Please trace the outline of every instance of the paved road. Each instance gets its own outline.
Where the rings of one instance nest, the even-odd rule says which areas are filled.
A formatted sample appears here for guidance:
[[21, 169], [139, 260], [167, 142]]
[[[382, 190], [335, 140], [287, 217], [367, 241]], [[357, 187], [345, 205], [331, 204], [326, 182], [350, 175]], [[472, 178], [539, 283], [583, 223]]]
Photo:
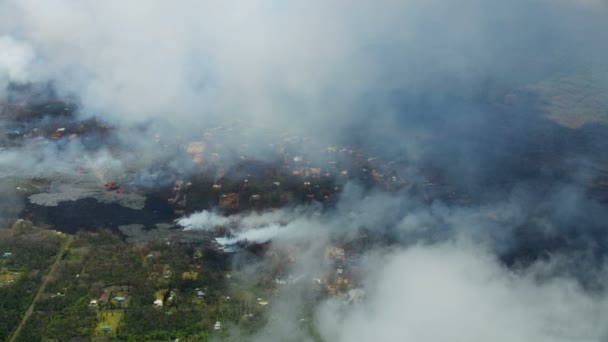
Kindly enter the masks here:
[[25, 325], [30, 316], [33, 312], [35, 304], [39, 299], [40, 296], [44, 293], [45, 289], [51, 278], [51, 277], [56, 271], [61, 259], [61, 257], [63, 254], [69, 247], [73, 241], [74, 237], [68, 234], [67, 236], [55, 258], [55, 259], [44, 279], [41, 284], [36, 294], [27, 310], [21, 320], [18, 326], [11, 337], [10, 342], [14, 342], [17, 338], [19, 336], [20, 332]]

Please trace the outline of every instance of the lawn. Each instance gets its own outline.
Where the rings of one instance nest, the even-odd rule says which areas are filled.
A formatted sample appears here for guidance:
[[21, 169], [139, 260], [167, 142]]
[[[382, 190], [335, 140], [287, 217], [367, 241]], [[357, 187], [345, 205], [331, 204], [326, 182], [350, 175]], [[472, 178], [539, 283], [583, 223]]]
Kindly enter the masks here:
[[103, 311], [98, 313], [97, 317], [98, 323], [94, 332], [98, 335], [104, 335], [108, 333], [102, 330], [102, 327], [107, 326], [111, 327], [110, 333], [115, 332], [121, 319], [123, 315], [123, 310], [115, 310], [111, 311]]
[[155, 292], [155, 300], [163, 300], [164, 298], [165, 293], [169, 290], [167, 289], [161, 289]]
[[17, 272], [3, 271], [1, 272], [0, 273], [0, 286], [6, 285], [11, 283], [15, 281], [21, 276], [23, 272]]
[[192, 271], [188, 272], [184, 272], [182, 275], [182, 279], [185, 280], [196, 280], [198, 276], [198, 272]]

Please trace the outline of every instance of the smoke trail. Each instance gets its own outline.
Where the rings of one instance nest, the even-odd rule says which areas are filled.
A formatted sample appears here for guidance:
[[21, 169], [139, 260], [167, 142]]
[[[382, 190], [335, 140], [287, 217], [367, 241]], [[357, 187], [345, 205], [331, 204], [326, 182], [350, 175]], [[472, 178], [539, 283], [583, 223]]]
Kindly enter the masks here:
[[230, 219], [224, 216], [218, 215], [213, 212], [207, 211], [201, 211], [203, 212], [196, 213], [186, 217], [183, 217], [175, 221], [177, 224], [184, 228], [184, 230], [199, 230], [206, 231], [216, 227], [225, 225], [229, 223]]

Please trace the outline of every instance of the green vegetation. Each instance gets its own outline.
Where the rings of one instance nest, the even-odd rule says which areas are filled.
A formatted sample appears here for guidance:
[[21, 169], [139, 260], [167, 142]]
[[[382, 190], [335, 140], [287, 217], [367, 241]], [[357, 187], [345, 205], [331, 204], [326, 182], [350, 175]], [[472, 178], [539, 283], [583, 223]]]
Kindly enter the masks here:
[[4, 270], [0, 270], [0, 286], [10, 285], [12, 283], [20, 278], [23, 274], [23, 272], [13, 272]]
[[120, 321], [123, 316], [123, 310], [108, 310], [106, 311], [100, 311], [97, 315], [97, 325], [95, 329], [95, 335], [105, 335], [112, 334], [117, 328]]
[[[183, 341], [207, 341], [218, 335], [227, 340], [230, 325], [238, 326], [241, 334], [253, 332], [263, 326], [267, 318], [268, 306], [258, 304], [257, 298], [269, 298], [272, 294], [266, 278], [263, 282], [253, 279], [242, 279], [236, 274], [227, 275], [230, 262], [213, 250], [201, 250], [192, 246], [183, 246], [157, 242], [145, 244], [128, 244], [109, 231], [79, 232], [50, 273], [44, 292], [36, 300], [33, 310], [16, 341], [67, 341], [74, 337], [93, 338], [109, 338], [114, 341], [168, 340], [178, 338]], [[15, 277], [14, 285], [0, 286], [3, 341], [8, 337], [31, 302], [65, 236], [61, 237], [53, 231], [32, 228], [26, 233], [11, 229], [2, 232], [7, 236], [0, 247], [11, 245], [13, 256], [2, 260], [3, 277]], [[215, 321], [222, 322], [222, 330], [214, 330]], [[154, 300], [162, 300], [163, 306], [154, 305]]]
[[62, 239], [55, 232], [38, 228], [34, 228], [24, 222], [21, 224], [17, 224], [11, 229], [0, 229], [0, 252], [5, 253], [11, 253], [11, 256], [0, 258], [0, 283], [10, 280], [14, 281], [0, 285], [0, 340], [7, 340], [11, 333], [15, 330], [41, 283], [41, 279], [46, 273], [61, 244]]

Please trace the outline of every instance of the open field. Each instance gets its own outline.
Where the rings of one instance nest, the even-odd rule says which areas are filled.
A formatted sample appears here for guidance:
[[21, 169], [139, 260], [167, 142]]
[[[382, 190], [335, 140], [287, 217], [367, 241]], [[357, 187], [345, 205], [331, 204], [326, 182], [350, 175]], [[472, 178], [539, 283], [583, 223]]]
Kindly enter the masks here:
[[[114, 310], [110, 311], [103, 311], [98, 313], [97, 317], [98, 323], [95, 329], [95, 333], [98, 335], [104, 335], [115, 332], [124, 314], [122, 310]], [[110, 327], [110, 331], [105, 331], [103, 328], [106, 327]]]

